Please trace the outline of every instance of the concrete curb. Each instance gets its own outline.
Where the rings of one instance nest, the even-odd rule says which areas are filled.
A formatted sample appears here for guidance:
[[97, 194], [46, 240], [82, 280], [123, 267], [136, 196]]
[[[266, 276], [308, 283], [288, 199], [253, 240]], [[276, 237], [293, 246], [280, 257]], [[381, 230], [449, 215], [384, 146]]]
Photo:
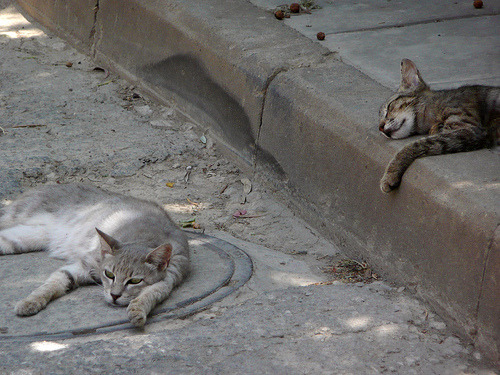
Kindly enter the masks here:
[[362, 257], [384, 272], [386, 276], [414, 289], [448, 319], [461, 335], [469, 338], [493, 360], [498, 360], [500, 341], [500, 229], [500, 210], [497, 184], [498, 156], [489, 150], [418, 160], [408, 171], [398, 192], [388, 195], [380, 193], [378, 182], [386, 164], [405, 141], [388, 142], [378, 135], [376, 128], [378, 107], [391, 92], [353, 68], [339, 61], [327, 50], [275, 20], [273, 16], [244, 1], [232, 0], [208, 3], [202, 0], [160, 1], [156, 0], [130, 1], [107, 0], [54, 2], [47, 0], [17, 0], [25, 11], [109, 68], [117, 71], [162, 101], [175, 97], [235, 155], [248, 166], [253, 166], [263, 153], [275, 160], [286, 174], [291, 187], [297, 192], [296, 204], [306, 218], [351, 255]]

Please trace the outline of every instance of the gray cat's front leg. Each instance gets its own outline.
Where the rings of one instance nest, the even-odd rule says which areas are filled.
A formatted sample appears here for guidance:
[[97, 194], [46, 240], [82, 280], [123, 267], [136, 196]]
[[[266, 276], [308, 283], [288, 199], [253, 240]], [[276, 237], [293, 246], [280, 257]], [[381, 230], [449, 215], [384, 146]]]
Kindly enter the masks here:
[[128, 316], [132, 324], [137, 327], [141, 327], [145, 325], [147, 317], [152, 310], [169, 296], [174, 286], [173, 280], [168, 278], [163, 281], [154, 284], [144, 289], [139, 295], [139, 296], [132, 300], [128, 306], [127, 310]]
[[48, 279], [39, 287], [35, 290], [26, 298], [18, 302], [15, 307], [15, 313], [19, 316], [31, 316], [36, 314], [47, 306], [49, 302], [64, 295], [69, 291], [77, 287], [77, 281], [81, 281], [82, 279], [86, 279], [85, 273], [80, 264], [73, 264], [61, 268], [50, 275]]

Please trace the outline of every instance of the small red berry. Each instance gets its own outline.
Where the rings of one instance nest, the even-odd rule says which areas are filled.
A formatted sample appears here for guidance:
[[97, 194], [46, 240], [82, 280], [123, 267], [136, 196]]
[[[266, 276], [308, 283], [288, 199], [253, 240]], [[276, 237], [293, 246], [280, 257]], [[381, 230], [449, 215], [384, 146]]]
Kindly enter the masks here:
[[285, 18], [285, 15], [283, 11], [281, 10], [279, 10], [274, 13], [275, 17], [279, 20], [281, 20]]
[[321, 32], [317, 33], [317, 39], [320, 40], [324, 40], [326, 35], [325, 34], [324, 32]]
[[479, 9], [483, 7], [483, 1], [481, 0], [474, 0], [473, 4], [476, 9]]
[[299, 13], [300, 11], [300, 4], [296, 3], [292, 3], [291, 5], [290, 3], [290, 11], [293, 13]]

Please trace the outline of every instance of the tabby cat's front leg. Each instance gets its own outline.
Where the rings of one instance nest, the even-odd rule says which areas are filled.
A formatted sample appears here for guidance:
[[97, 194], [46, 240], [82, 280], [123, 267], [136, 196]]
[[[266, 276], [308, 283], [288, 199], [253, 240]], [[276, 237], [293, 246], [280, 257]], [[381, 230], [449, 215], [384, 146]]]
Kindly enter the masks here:
[[384, 193], [388, 193], [396, 188], [400, 185], [402, 177], [404, 173], [414, 160], [422, 155], [419, 145], [415, 142], [406, 146], [395, 155], [387, 167], [380, 182], [380, 188]]
[[83, 271], [79, 265], [71, 265], [69, 266], [65, 266], [51, 274], [47, 280], [42, 285], [36, 289], [26, 298], [18, 302], [15, 307], [15, 313], [19, 316], [31, 316], [36, 314], [47, 306], [49, 302], [64, 295], [69, 291], [73, 289], [77, 286], [77, 280], [81, 278]]
[[407, 145], [396, 154], [387, 167], [380, 183], [381, 192], [388, 193], [395, 189], [400, 185], [403, 174], [412, 163], [416, 159], [424, 156], [439, 155], [480, 149], [489, 146], [489, 140], [486, 131], [480, 127], [468, 124], [449, 122], [443, 127], [448, 130], [418, 140]]

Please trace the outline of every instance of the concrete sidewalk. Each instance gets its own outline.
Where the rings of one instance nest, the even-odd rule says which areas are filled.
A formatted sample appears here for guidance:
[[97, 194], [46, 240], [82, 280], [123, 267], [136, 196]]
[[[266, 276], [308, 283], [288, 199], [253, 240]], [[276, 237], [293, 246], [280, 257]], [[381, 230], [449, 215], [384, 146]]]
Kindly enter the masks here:
[[[393, 90], [399, 88], [400, 76], [398, 67], [402, 58], [410, 58], [420, 67], [426, 81], [434, 88], [449, 88], [464, 85], [478, 84], [498, 86], [500, 82], [500, 1], [485, 1], [482, 9], [476, 9], [469, 1], [443, 1], [439, 2], [427, 0], [415, 2], [410, 1], [370, 0], [355, 3], [344, 1], [318, 0], [314, 2], [321, 8], [312, 10], [311, 15], [304, 12], [297, 14], [291, 13], [291, 18], [285, 18], [283, 22], [308, 38], [315, 40], [318, 32], [324, 32], [327, 38], [319, 43], [339, 55], [342, 61], [356, 68], [381, 84]], [[283, 4], [282, 0], [250, 0], [253, 4], [270, 11]]]
[[[368, 260], [389, 278], [408, 285], [429, 302], [465, 337], [469, 338], [493, 360], [498, 359], [500, 336], [499, 282], [500, 278], [500, 187], [500, 160], [497, 152], [488, 150], [423, 159], [415, 162], [406, 174], [400, 190], [388, 196], [380, 194], [378, 183], [385, 166], [395, 152], [409, 141], [388, 141], [379, 136], [377, 128], [378, 108], [397, 86], [400, 59], [406, 57], [416, 61], [424, 78], [440, 87], [460, 83], [499, 83], [499, 2], [486, 1], [483, 9], [475, 10], [470, 2], [449, 5], [442, 2], [368, 1], [354, 5], [325, 1], [310, 15], [294, 16], [284, 22], [276, 20], [273, 14], [243, 0], [209, 1], [205, 0], [77, 1], [58, 2], [19, 0], [19, 4], [29, 13], [102, 63], [143, 87], [160, 100], [175, 98], [245, 165], [259, 168], [268, 166], [262, 160], [276, 162], [297, 198], [294, 203], [303, 216], [343, 248], [346, 253]], [[317, 30], [327, 33], [324, 43], [313, 40]]]

